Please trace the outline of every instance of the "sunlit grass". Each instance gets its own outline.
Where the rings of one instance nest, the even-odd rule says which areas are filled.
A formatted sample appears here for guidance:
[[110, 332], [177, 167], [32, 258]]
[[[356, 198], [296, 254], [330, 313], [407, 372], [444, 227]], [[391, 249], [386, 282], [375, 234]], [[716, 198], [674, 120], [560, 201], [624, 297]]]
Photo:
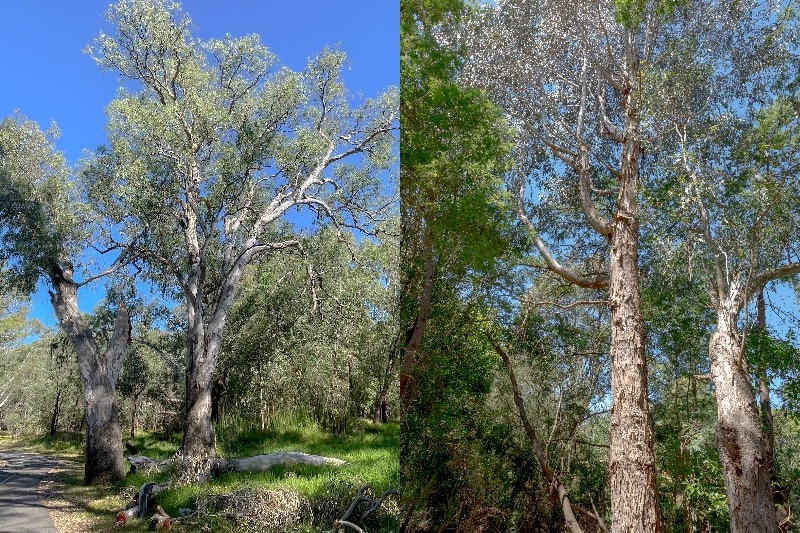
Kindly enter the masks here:
[[[353, 499], [357, 487], [368, 483], [377, 495], [389, 488], [399, 486], [399, 427], [397, 422], [379, 426], [366, 421], [352, 423], [345, 435], [335, 436], [306, 420], [288, 419], [266, 431], [252, 430], [240, 431], [230, 427], [218, 432], [218, 454], [226, 458], [236, 458], [282, 451], [297, 451], [346, 460], [346, 465], [316, 467], [303, 465], [275, 467], [266, 472], [254, 473], [243, 472], [227, 473], [211, 478], [206, 484], [174, 487], [159, 494], [157, 501], [171, 516], [177, 516], [180, 508], [196, 509], [198, 500], [247, 488], [266, 490], [290, 489], [308, 501], [314, 510], [314, 518], [307, 517], [292, 531], [314, 533], [331, 530], [332, 522], [320, 517], [322, 509], [332, 513], [340, 513]], [[115, 511], [123, 506], [126, 499], [143, 483], [169, 480], [171, 473], [130, 474], [115, 484], [96, 487], [83, 487], [83, 433], [59, 433], [55, 437], [33, 436], [14, 438], [0, 437], [0, 448], [58, 456], [64, 460], [61, 472], [55, 476], [53, 494], [57, 506], [62, 509], [61, 520], [80, 522], [80, 527], [59, 526], [61, 531], [107, 532], [113, 523]], [[174, 455], [180, 444], [180, 435], [174, 435], [168, 440], [149, 433], [138, 433], [135, 438], [125, 440], [136, 447], [138, 454], [164, 460]], [[238, 531], [236, 524], [219, 517], [207, 516], [204, 520], [205, 525], [185, 526], [179, 529], [186, 531]], [[382, 521], [371, 524], [371, 533], [386, 533], [398, 530], [396, 520], [385, 512]], [[127, 532], [147, 531], [146, 521], [135, 521], [124, 528]], [[397, 504], [395, 498], [386, 506]]]
[[21, 436], [13, 437], [0, 435], [0, 449], [8, 449], [22, 452], [37, 453], [49, 455], [59, 455], [67, 457], [78, 457], [83, 455], [84, 443], [84, 434], [77, 432], [57, 432], [52, 438], [49, 434]]

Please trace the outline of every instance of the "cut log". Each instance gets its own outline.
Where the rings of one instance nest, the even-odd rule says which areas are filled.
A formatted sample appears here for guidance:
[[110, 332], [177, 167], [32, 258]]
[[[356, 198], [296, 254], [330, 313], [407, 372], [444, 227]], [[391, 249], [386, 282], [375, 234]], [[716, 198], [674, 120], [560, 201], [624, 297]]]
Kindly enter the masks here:
[[154, 531], [167, 531], [171, 529], [172, 522], [171, 518], [163, 509], [160, 505], [156, 507], [156, 513], [151, 518], [149, 524], [149, 530]]
[[[125, 508], [117, 511], [115, 519], [115, 526], [122, 526], [134, 518], [143, 517], [146, 512], [149, 505], [149, 500], [161, 492], [169, 487], [169, 483], [152, 484], [154, 483], [145, 483], [139, 490], [134, 499], [126, 503]], [[159, 505], [158, 509], [161, 509]]]

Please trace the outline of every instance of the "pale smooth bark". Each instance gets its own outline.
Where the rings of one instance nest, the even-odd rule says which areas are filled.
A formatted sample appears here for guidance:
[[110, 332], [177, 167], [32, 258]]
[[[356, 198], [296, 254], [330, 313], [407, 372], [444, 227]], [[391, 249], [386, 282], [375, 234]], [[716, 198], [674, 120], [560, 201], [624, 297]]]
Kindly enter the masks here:
[[735, 533], [775, 533], [779, 531], [771, 487], [771, 474], [766, 439], [755, 403], [755, 395], [748, 372], [743, 367], [741, 337], [736, 330], [736, 321], [741, 305], [741, 292], [743, 288], [733, 282], [726, 298], [718, 303], [716, 330], [712, 333], [709, 345], [710, 365], [710, 374], [714, 384], [717, 401], [717, 442], [729, 508], [731, 531]]
[[77, 290], [80, 285], [73, 280], [71, 263], [62, 266], [54, 265], [49, 276], [55, 290], [50, 292], [51, 302], [62, 329], [70, 340], [77, 354], [83, 392], [87, 427], [85, 453], [85, 470], [84, 483], [88, 485], [103, 483], [122, 478], [125, 474], [122, 447], [122, 435], [115, 391], [121, 368], [128, 351], [130, 335], [130, 321], [128, 312], [124, 304], [118, 307], [112, 335], [105, 352], [100, 350], [90, 329], [83, 319], [78, 308]]
[[[231, 470], [253, 472], [263, 472], [275, 466], [309, 465], [314, 466], [340, 466], [346, 464], [346, 461], [337, 458], [308, 454], [301, 452], [275, 452], [273, 453], [228, 460], [220, 458], [214, 458], [210, 459], [218, 470], [223, 471]], [[128, 457], [131, 472], [156, 470], [154, 471], [163, 471], [168, 469], [174, 464], [172, 460], [156, 460], [142, 455], [132, 455]]]

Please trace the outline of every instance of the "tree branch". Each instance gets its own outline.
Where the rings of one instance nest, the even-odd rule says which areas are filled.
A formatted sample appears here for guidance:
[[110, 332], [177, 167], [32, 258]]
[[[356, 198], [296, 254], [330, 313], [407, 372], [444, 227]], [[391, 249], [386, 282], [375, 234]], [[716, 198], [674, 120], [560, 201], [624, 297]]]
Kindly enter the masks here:
[[566, 525], [574, 533], [584, 533], [575, 517], [566, 489], [556, 474], [547, 463], [546, 456], [540, 444], [533, 427], [528, 418], [510, 358], [503, 348], [498, 344], [490, 333], [486, 332], [487, 338], [504, 362], [511, 382], [514, 401], [529, 441], [532, 446], [541, 470], [549, 486], [551, 497], [558, 500], [561, 506]]
[[521, 176], [519, 190], [517, 200], [517, 211], [520, 218], [529, 228], [532, 232], [534, 243], [549, 269], [571, 283], [584, 288], [595, 288], [599, 289], [608, 287], [608, 276], [605, 274], [597, 274], [590, 277], [585, 277], [570, 270], [563, 266], [556, 260], [552, 256], [544, 243], [538, 235], [535, 227], [525, 213], [523, 204], [523, 200], [525, 192], [525, 178]]

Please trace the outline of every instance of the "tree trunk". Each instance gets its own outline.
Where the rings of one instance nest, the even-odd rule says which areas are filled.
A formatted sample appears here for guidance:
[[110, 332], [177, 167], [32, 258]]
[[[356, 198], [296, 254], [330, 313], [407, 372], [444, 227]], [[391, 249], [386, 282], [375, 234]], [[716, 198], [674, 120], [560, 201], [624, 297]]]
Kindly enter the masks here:
[[427, 323], [432, 303], [435, 267], [431, 240], [431, 236], [426, 233], [426, 242], [424, 252], [425, 270], [422, 291], [419, 301], [418, 311], [413, 324], [408, 332], [399, 373], [400, 381], [401, 416], [404, 419], [413, 398], [413, 371], [416, 365], [417, 357]]
[[77, 354], [83, 389], [87, 427], [85, 453], [85, 472], [84, 483], [88, 485], [103, 483], [122, 478], [125, 473], [124, 469], [121, 432], [115, 389], [124, 358], [127, 354], [130, 335], [130, 318], [124, 305], [118, 306], [112, 337], [104, 353], [100, 352], [92, 333], [79, 312], [77, 301], [77, 286], [72, 277], [72, 265], [67, 263], [64, 268], [54, 264], [51, 273], [51, 279], [55, 292], [50, 292], [53, 308], [63, 330], [71, 342]]
[[381, 383], [381, 389], [375, 402], [375, 408], [372, 417], [372, 421], [377, 423], [379, 420], [383, 425], [389, 421], [389, 405], [386, 400], [389, 394], [389, 388], [392, 384], [393, 378], [395, 361], [397, 357], [397, 345], [402, 337], [399, 334], [392, 343], [391, 351], [389, 355], [389, 360], [386, 364], [386, 368], [383, 373], [383, 380]]
[[[765, 446], [771, 479], [775, 483], [774, 452], [775, 443], [774, 430], [774, 426], [770, 395], [770, 383], [767, 375], [766, 368], [761, 368], [758, 376], [759, 384], [759, 402], [761, 418], [765, 436]], [[767, 335], [766, 322], [766, 317], [764, 291], [762, 286], [757, 295], [757, 315], [756, 326], [762, 335]]]
[[[609, 278], [609, 301], [612, 329], [610, 352], [612, 407], [611, 411], [609, 472], [611, 500], [612, 528], [614, 532], [663, 532], [663, 524], [657, 490], [656, 467], [648, 399], [647, 378], [647, 364], [644, 347], [644, 332], [641, 311], [638, 253], [638, 203], [639, 161], [642, 153], [638, 134], [639, 116], [632, 88], [628, 86], [622, 105], [625, 109], [624, 140], [622, 144], [617, 211], [611, 221], [609, 237], [611, 244]], [[638, 73], [638, 61], [635, 57], [635, 47], [631, 46], [632, 51], [628, 66], [632, 73]], [[625, 83], [636, 83], [629, 78]]]
[[[187, 456], [206, 457], [215, 455], [215, 439], [212, 423], [212, 378], [215, 370], [226, 320], [245, 266], [252, 255], [243, 254], [227, 271], [227, 275], [221, 285], [219, 295], [211, 309], [210, 317], [206, 326], [203, 302], [204, 298], [205, 270], [198, 253], [189, 253], [190, 275], [185, 291], [188, 317], [187, 338], [186, 407], [182, 450]], [[197, 247], [196, 242], [189, 247]]]
[[105, 387], [96, 383], [93, 386], [93, 395], [86, 402], [87, 425], [85, 459], [85, 471], [84, 484], [89, 485], [99, 484], [121, 479], [125, 475], [122, 449], [122, 436], [116, 397], [113, 391], [109, 392]]
[[138, 391], [133, 394], [132, 401], [131, 424], [130, 433], [130, 437], [132, 440], [135, 436], [135, 432], [137, 420], [138, 403], [139, 397], [142, 391]]
[[[735, 324], [738, 310], [732, 302], [736, 298], [729, 298], [719, 304], [717, 311], [717, 328], [710, 338], [710, 372], [714, 383], [717, 400], [717, 441], [725, 485], [730, 516], [730, 530], [734, 533], [775, 533], [779, 531], [772, 496], [770, 472], [764, 434], [756, 407], [755, 396], [748, 373], [743, 368], [741, 345]], [[730, 292], [736, 294], [735, 285]]]
[[57, 389], [57, 396], [56, 396], [51, 417], [49, 432], [50, 437], [54, 437], [56, 433], [60, 411], [62, 389], [59, 386]]
[[388, 392], [392, 379], [395, 363], [396, 347], [393, 342], [392, 353], [385, 369], [381, 387], [378, 397], [376, 400], [373, 416], [373, 422], [377, 423], [379, 421], [384, 424], [388, 422], [388, 417], [389, 417], [387, 400]]
[[211, 411], [210, 376], [203, 372], [187, 372], [186, 395], [187, 409], [184, 430], [182, 449], [188, 455], [204, 457], [214, 455], [215, 445], [215, 438], [211, 421]]
[[[314, 455], [301, 452], [284, 451], [267, 454], [233, 459], [214, 458], [209, 459], [218, 471], [237, 471], [260, 472], [266, 471], [276, 466], [308, 465], [315, 466], [340, 466], [346, 464], [346, 461], [332, 457]], [[131, 472], [164, 471], [174, 466], [174, 461], [170, 459], [164, 460], [156, 460], [142, 455], [132, 455], [128, 457]]]

